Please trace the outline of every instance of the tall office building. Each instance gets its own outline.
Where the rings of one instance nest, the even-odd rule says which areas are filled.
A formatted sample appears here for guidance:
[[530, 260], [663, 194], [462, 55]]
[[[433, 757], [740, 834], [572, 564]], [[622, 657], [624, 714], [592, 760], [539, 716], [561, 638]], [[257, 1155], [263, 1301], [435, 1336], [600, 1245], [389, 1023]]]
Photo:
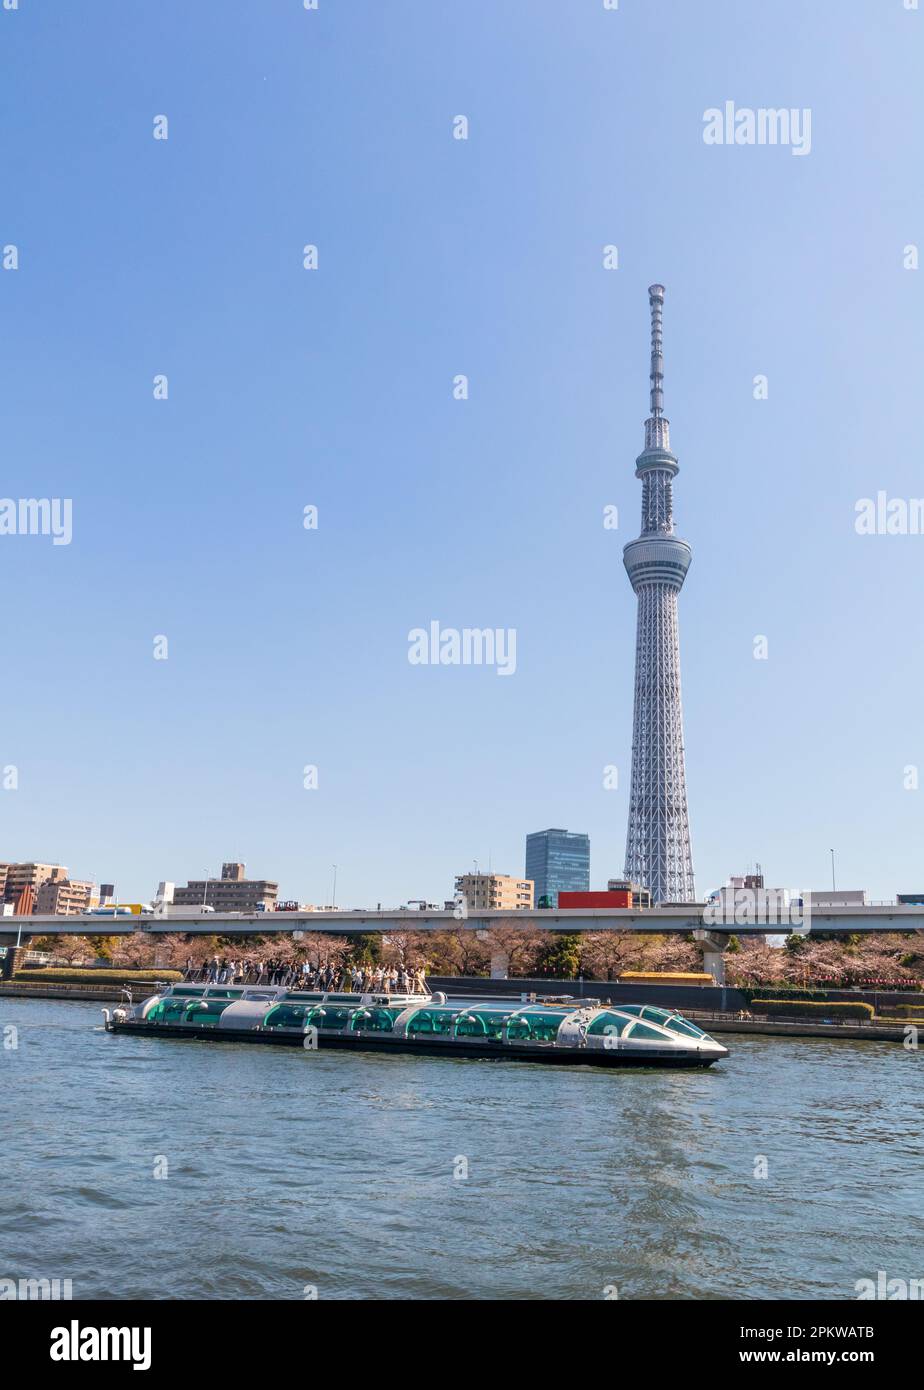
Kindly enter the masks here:
[[632, 757], [625, 876], [650, 888], [653, 902], [696, 900], [686, 791], [677, 598], [691, 561], [691, 547], [673, 533], [672, 482], [680, 468], [670, 449], [669, 422], [663, 413], [662, 311], [665, 287], [653, 284], [648, 290], [651, 316], [650, 415], [645, 424], [645, 449], [636, 461], [636, 474], [643, 482], [641, 535], [624, 547], [624, 563], [638, 602]]
[[525, 876], [533, 881], [535, 906], [558, 907], [558, 891], [588, 890], [590, 886], [590, 843], [588, 835], [555, 828], [526, 835]]

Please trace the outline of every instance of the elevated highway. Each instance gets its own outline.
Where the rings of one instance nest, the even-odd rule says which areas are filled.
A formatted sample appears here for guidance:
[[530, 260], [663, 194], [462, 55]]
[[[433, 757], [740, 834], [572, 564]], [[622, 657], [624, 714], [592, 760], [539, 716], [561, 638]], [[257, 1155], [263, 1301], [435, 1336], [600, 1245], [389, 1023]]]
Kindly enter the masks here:
[[[541, 929], [561, 933], [611, 931], [650, 934], [694, 934], [702, 948], [704, 968], [719, 987], [725, 983], [724, 955], [730, 936], [758, 936], [797, 933], [801, 935], [903, 932], [924, 932], [924, 906], [897, 904], [835, 907], [781, 904], [778, 912], [720, 909], [714, 904], [684, 904], [645, 909], [483, 910], [469, 912], [421, 910], [289, 912], [244, 914], [196, 913], [101, 915], [8, 917], [0, 919], [0, 945], [25, 945], [34, 938], [49, 935], [130, 935], [139, 931], [153, 936], [173, 934], [237, 937], [326, 933], [345, 936], [376, 933], [433, 932], [452, 930], [485, 931], [500, 928]], [[505, 974], [503, 943], [497, 944], [498, 965]]]
[[115, 916], [85, 914], [76, 916], [16, 916], [0, 918], [0, 942], [21, 934], [21, 940], [44, 935], [127, 935], [140, 931], [156, 935], [170, 933], [234, 936], [328, 932], [336, 935], [457, 930], [483, 931], [501, 927], [533, 928], [568, 933], [612, 930], [645, 933], [688, 933], [700, 930], [726, 932], [742, 936], [800, 932], [849, 934], [924, 930], [924, 905], [886, 904], [782, 909], [778, 915], [721, 913], [711, 904], [684, 904], [645, 909], [584, 909], [474, 910], [461, 917], [452, 911], [391, 910], [387, 911], [320, 911], [237, 914], [187, 912], [168, 916], [155, 913]]

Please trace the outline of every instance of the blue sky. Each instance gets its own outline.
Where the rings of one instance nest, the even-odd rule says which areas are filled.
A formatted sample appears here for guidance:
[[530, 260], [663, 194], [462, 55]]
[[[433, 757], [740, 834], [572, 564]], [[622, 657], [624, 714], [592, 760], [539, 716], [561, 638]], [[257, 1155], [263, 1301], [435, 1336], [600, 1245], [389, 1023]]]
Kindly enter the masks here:
[[[341, 906], [444, 898], [471, 863], [522, 874], [525, 834], [555, 824], [591, 834], [593, 886], [623, 870], [630, 758], [635, 601], [622, 566], [622, 546], [638, 532], [641, 488], [633, 473], [647, 410], [647, 284], [665, 283], [666, 408], [680, 465], [674, 513], [694, 559], [680, 602], [689, 797], [697, 886], [704, 892], [758, 860], [774, 885], [826, 887], [833, 845], [840, 884], [883, 898], [922, 886], [922, 790], [905, 790], [904, 768], [924, 766], [921, 536], [857, 536], [857, 498], [921, 496], [922, 273], [903, 269], [903, 247], [924, 241], [921, 158], [923, 14], [896, 0], [779, 0], [772, 6], [680, 0], [502, 0], [322, 0], [314, 13], [295, 0], [21, 2], [1, 15], [0, 244], [18, 247], [19, 270], [0, 272], [0, 377], [4, 496], [73, 498], [73, 543], [35, 536], [0, 536], [4, 622], [0, 765], [18, 768], [18, 789], [0, 791], [1, 858], [54, 860], [136, 898], [237, 857], [302, 901], [329, 902], [334, 862]], [[445, 626], [516, 628], [517, 671], [409, 665], [407, 632], [436, 618]], [[812, 150], [703, 144], [703, 111], [735, 106], [812, 109]], [[305, 243], [319, 246], [319, 270], [301, 268]], [[602, 268], [604, 245], [619, 246], [619, 270]], [[456, 373], [470, 377], [469, 400], [452, 397]], [[620, 768], [619, 789], [603, 790], [604, 766]], [[603, 529], [604, 506], [619, 507], [620, 529]], [[302, 528], [304, 506], [319, 507], [318, 530]], [[452, 139], [458, 114], [470, 120], [468, 141]], [[158, 373], [169, 377], [169, 400], [151, 394]], [[768, 400], [753, 399], [756, 374], [768, 376]], [[169, 117], [169, 140], [151, 136], [159, 114]], [[169, 638], [168, 660], [152, 656], [157, 634]], [[302, 787], [307, 764], [318, 766], [318, 789]]]

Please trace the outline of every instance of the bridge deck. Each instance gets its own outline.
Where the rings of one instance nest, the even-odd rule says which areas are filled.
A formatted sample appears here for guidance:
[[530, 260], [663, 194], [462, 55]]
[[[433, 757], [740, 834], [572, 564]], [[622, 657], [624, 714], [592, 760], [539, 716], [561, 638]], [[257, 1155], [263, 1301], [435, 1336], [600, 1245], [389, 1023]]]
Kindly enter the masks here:
[[[756, 921], [715, 920], [714, 911], [703, 903], [647, 909], [489, 910], [474, 912], [459, 920], [452, 911], [360, 911], [200, 914], [192, 910], [186, 915], [141, 914], [121, 916], [13, 916], [0, 918], [0, 939], [68, 934], [125, 935], [133, 932], [234, 935], [323, 932], [339, 935], [409, 931], [484, 930], [500, 927], [540, 928], [560, 932], [623, 931], [646, 933], [687, 933], [702, 929], [739, 935], [787, 934], [801, 928], [798, 908], [792, 918]], [[885, 904], [865, 906], [811, 907], [808, 924], [812, 933], [867, 933], [924, 930], [924, 906]]]

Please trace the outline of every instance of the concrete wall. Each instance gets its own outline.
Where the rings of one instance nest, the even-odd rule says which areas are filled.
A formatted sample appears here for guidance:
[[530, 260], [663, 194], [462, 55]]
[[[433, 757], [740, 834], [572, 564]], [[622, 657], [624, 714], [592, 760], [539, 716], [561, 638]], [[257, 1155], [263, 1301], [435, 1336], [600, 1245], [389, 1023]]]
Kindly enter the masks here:
[[[608, 999], [614, 1003], [650, 1003], [679, 1008], [683, 1007], [719, 1011], [735, 1011], [749, 1007], [747, 995], [739, 989], [698, 986], [625, 984], [595, 981], [508, 978], [494, 979], [479, 977], [449, 977], [427, 976], [431, 987], [456, 996], [479, 997], [518, 997], [521, 993], [582, 995], [590, 999]], [[920, 1002], [924, 1010], [924, 999], [918, 991], [863, 991], [829, 990], [816, 992], [816, 997], [830, 1002], [860, 1000], [872, 1004], [877, 1011], [884, 1005]]]
[[551, 994], [566, 994], [595, 999], [607, 999], [614, 1003], [649, 1003], [678, 1008], [686, 1007], [720, 1011], [747, 1008], [746, 996], [736, 989], [699, 986], [622, 984], [613, 982], [514, 978], [502, 979], [427, 976], [431, 988], [453, 995], [471, 997], [518, 997], [522, 993]]

